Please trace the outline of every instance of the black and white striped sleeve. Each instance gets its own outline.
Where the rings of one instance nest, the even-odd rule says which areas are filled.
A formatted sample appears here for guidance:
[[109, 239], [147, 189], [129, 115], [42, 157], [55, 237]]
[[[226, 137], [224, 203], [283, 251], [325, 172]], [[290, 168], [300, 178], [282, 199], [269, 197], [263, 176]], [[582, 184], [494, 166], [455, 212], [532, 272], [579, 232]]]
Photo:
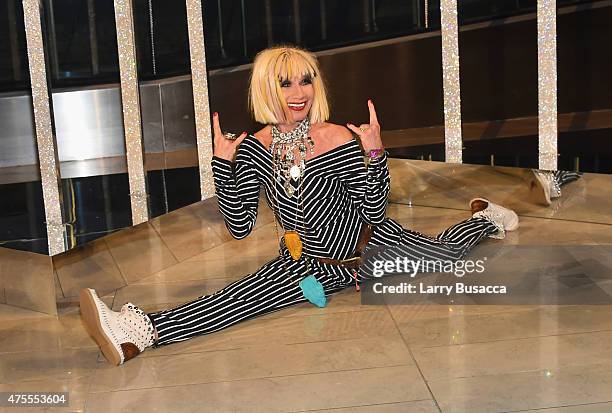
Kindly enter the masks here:
[[235, 163], [214, 156], [211, 162], [215, 187], [220, 211], [224, 217], [226, 226], [233, 237], [239, 239], [246, 237], [251, 231], [256, 221], [259, 198], [260, 182], [258, 178], [250, 156], [246, 151], [241, 149], [244, 145], [238, 150]]
[[384, 151], [379, 157], [371, 159], [367, 171], [366, 184], [367, 188], [366, 190], [364, 208], [369, 216], [372, 223], [379, 223], [384, 220], [388, 203], [388, 198], [390, 190], [390, 177], [387, 162], [387, 153]]
[[390, 178], [387, 163], [387, 155], [385, 151], [377, 158], [372, 159], [368, 167], [365, 166], [363, 154], [356, 142], [352, 149], [349, 163], [344, 165], [342, 169], [345, 173], [343, 179], [347, 186], [350, 195], [356, 205], [363, 220], [369, 223], [376, 224], [381, 223], [385, 217], [388, 201], [388, 197], [390, 189]]

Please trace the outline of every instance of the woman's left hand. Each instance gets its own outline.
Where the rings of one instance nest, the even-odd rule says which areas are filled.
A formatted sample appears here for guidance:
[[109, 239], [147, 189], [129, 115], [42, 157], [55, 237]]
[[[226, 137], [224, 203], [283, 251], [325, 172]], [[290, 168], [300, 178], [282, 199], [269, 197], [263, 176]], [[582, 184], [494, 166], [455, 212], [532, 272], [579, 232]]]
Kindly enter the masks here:
[[350, 123], [346, 126], [352, 131], [359, 136], [361, 143], [366, 154], [375, 149], [383, 149], [382, 140], [380, 134], [380, 127], [373, 102], [368, 99], [369, 117], [370, 117], [369, 124], [362, 124], [358, 127]]

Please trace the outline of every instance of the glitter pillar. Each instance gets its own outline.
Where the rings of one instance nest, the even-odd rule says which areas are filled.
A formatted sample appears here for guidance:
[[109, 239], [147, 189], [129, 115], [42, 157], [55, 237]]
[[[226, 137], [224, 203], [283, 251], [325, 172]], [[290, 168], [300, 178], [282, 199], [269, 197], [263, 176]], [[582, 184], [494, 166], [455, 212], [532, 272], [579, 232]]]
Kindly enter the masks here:
[[194, 107], [200, 178], [201, 198], [205, 199], [214, 195], [214, 185], [212, 177], [211, 161], [212, 155], [212, 139], [209, 108], [209, 103], [205, 49], [201, 0], [186, 0], [191, 66]]
[[445, 158], [446, 162], [457, 163], [462, 163], [462, 141], [461, 118], [460, 78], [459, 63], [458, 34], [457, 5], [457, 0], [440, 0], [441, 22], [442, 61], [444, 104], [445, 142]]
[[41, 22], [41, 6], [39, 0], [23, 0], [24, 19], [26, 35], [28, 60], [29, 66], [36, 138], [43, 195], [49, 251], [49, 255], [55, 255], [65, 251], [63, 218], [62, 214], [59, 169], [59, 165], [48, 85]]
[[538, 0], [537, 5], [538, 57], [538, 120], [539, 142], [539, 168], [546, 170], [557, 170], [557, 139], [558, 135], [557, 114], [557, 65], [556, 26], [556, 0]]
[[114, 0], [116, 26], [120, 75], [121, 97], [124, 129], [132, 215], [132, 224], [136, 225], [148, 220], [148, 208], [146, 184], [146, 172], [144, 167], [143, 144], [140, 106], [134, 34], [132, 4], [131, 0]]

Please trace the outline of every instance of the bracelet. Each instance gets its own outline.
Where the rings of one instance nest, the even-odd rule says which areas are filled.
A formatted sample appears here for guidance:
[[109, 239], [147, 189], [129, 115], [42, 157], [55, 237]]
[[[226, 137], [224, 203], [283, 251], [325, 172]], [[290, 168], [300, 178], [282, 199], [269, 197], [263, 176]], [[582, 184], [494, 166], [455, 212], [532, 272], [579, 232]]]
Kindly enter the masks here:
[[365, 164], [366, 168], [368, 168], [372, 160], [380, 157], [384, 151], [384, 149], [382, 148], [376, 148], [378, 149], [373, 149], [368, 152], [365, 157]]
[[369, 151], [367, 156], [372, 159], [380, 157], [384, 150], [383, 148], [376, 148], [378, 149], [373, 149]]

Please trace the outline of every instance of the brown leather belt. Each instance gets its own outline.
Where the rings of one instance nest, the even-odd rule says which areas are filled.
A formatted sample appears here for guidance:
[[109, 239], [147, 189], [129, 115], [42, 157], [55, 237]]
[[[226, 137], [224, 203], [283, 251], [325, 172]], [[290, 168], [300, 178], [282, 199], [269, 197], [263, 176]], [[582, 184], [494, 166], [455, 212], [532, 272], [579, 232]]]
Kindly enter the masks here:
[[362, 260], [361, 256], [366, 246], [370, 240], [372, 235], [373, 231], [372, 225], [364, 223], [361, 228], [358, 241], [355, 252], [352, 257], [342, 260], [333, 259], [329, 258], [316, 258], [320, 263], [354, 269], [358, 268], [361, 264]]

